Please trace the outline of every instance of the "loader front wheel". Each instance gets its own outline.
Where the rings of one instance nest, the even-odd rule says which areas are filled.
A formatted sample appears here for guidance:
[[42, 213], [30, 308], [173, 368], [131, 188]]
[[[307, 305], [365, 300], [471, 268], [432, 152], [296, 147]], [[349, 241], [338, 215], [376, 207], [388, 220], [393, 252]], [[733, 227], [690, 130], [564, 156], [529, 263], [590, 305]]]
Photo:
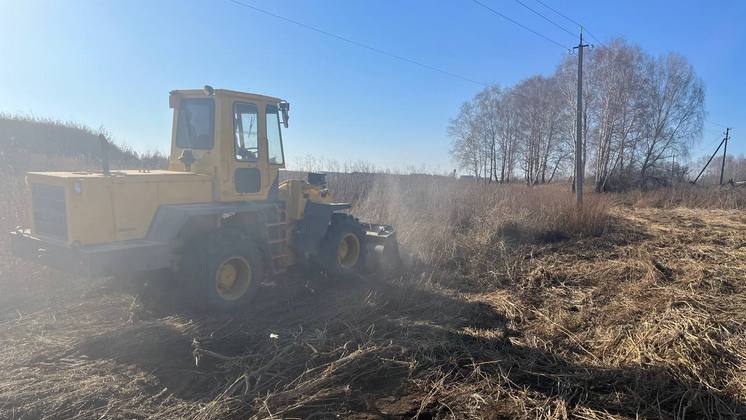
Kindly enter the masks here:
[[358, 263], [360, 256], [360, 241], [355, 233], [349, 232], [342, 237], [337, 249], [337, 264], [344, 269], [351, 269]]
[[236, 255], [228, 258], [219, 264], [215, 277], [215, 285], [216, 291], [221, 299], [231, 301], [239, 299], [246, 294], [253, 281], [253, 272], [251, 264], [242, 255]]
[[355, 273], [361, 273], [365, 264], [365, 232], [360, 224], [351, 216], [344, 214], [335, 214], [328, 230], [322, 242], [319, 254], [321, 266], [327, 273], [334, 277], [338, 277]]
[[246, 306], [256, 295], [264, 275], [264, 268], [262, 254], [257, 245], [249, 238], [235, 232], [215, 232], [202, 241], [196, 242], [193, 251], [196, 258], [192, 259], [191, 300], [196, 304], [197, 308], [223, 312], [235, 310]]

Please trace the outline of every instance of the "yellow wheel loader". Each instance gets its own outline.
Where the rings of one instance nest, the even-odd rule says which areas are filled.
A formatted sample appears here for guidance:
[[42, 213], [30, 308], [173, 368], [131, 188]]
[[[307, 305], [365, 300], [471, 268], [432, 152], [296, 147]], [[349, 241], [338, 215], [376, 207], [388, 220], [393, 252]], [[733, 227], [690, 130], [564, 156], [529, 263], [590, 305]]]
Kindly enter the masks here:
[[171, 91], [169, 101], [173, 114], [171, 150], [168, 170], [110, 170], [106, 152], [107, 140], [102, 137], [102, 172], [33, 172], [26, 174], [32, 205], [30, 228], [20, 227], [11, 233], [11, 246], [15, 255], [63, 270], [92, 276], [132, 274], [169, 269], [189, 292], [190, 298], [209, 308], [227, 310], [242, 307], [253, 297], [263, 282], [298, 263], [306, 268], [317, 267], [335, 278], [354, 273], [378, 272], [396, 268], [400, 255], [392, 226], [362, 222], [345, 212], [352, 205], [336, 202], [327, 188], [324, 174], [308, 174], [308, 180], [279, 180], [279, 171], [285, 167], [281, 129], [288, 126], [289, 103], [278, 98], [206, 87], [202, 89]]

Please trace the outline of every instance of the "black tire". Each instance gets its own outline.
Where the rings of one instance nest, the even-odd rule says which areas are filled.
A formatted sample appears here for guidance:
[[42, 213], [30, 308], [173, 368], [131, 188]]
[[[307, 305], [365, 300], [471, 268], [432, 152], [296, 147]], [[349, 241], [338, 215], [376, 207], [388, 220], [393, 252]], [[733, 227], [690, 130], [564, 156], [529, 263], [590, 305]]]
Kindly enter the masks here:
[[[218, 231], [193, 241], [185, 254], [183, 278], [189, 282], [187, 299], [195, 309], [225, 312], [246, 308], [248, 304], [256, 295], [265, 275], [263, 254], [260, 248], [249, 236], [242, 233], [229, 231]], [[235, 281], [226, 283], [224, 273], [235, 270]]]
[[[336, 212], [332, 217], [331, 223], [321, 243], [318, 255], [319, 262], [323, 270], [332, 277], [339, 278], [355, 274], [363, 274], [365, 266], [366, 248], [367, 243], [364, 229], [356, 219], [349, 215]], [[344, 256], [340, 256], [340, 249], [346, 246], [349, 252], [356, 241], [357, 257], [353, 258], [349, 253]]]

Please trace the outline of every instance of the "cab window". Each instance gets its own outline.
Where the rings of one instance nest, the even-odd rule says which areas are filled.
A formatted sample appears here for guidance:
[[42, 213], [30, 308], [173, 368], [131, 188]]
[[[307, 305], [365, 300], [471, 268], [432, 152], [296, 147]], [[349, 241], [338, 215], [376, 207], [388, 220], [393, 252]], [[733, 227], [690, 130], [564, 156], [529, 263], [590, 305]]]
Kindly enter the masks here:
[[235, 156], [237, 160], [254, 162], [258, 160], [258, 145], [257, 124], [258, 118], [257, 105], [250, 103], [236, 103], [234, 106], [234, 121], [235, 143]]
[[190, 99], [183, 99], [180, 103], [178, 113], [176, 140], [176, 146], [180, 148], [197, 149], [213, 149], [214, 140], [214, 103], [212, 99], [208, 98], [192, 98]]
[[282, 165], [284, 162], [282, 144], [281, 133], [277, 106], [273, 105], [267, 105], [266, 110], [266, 124], [268, 147], [268, 153], [269, 163], [272, 164]]

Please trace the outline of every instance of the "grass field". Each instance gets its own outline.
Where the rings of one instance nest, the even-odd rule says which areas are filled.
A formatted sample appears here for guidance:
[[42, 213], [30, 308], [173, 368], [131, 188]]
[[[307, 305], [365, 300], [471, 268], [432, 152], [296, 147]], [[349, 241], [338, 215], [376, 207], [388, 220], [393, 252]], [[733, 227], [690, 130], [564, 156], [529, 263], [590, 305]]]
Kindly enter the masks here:
[[[576, 210], [568, 187], [482, 186], [442, 178], [347, 175], [330, 177], [330, 187], [355, 203], [355, 212], [364, 218], [396, 224], [408, 265], [400, 275], [338, 283], [297, 271], [262, 291], [254, 306], [231, 316], [195, 316], [180, 310], [168, 285], [135, 292], [110, 279], [80, 279], [11, 258], [4, 235], [0, 239], [0, 418], [323, 418], [336, 417], [366, 419], [409, 417], [432, 418], [733, 418], [746, 416], [746, 219], [743, 193], [691, 190], [588, 197], [583, 211]], [[0, 214], [0, 228], [7, 232], [27, 218], [22, 178], [4, 167], [0, 190], [6, 199]]]

